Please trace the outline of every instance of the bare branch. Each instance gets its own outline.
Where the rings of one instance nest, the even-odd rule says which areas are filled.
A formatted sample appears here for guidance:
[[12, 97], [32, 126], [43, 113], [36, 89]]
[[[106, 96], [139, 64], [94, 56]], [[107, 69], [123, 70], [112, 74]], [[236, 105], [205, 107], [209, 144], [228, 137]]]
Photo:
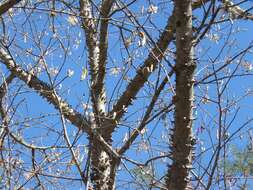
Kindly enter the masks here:
[[[61, 109], [58, 107], [61, 106], [62, 112], [63, 113], [65, 118], [67, 119], [74, 125], [81, 130], [84, 130], [89, 136], [93, 136], [94, 137], [100, 142], [102, 146], [104, 146], [105, 150], [112, 155], [117, 158], [118, 156], [116, 152], [112, 149], [110, 145], [106, 143], [104, 139], [91, 128], [89, 123], [85, 117], [81, 114], [75, 110], [67, 103], [63, 100], [58, 95], [53, 93], [53, 88], [51, 87], [46, 83], [37, 78], [36, 76], [24, 70], [18, 65], [14, 62], [13, 58], [10, 56], [8, 52], [1, 47], [0, 50], [0, 58], [5, 66], [16, 76], [21, 80], [26, 83], [29, 87], [37, 91], [40, 96], [44, 98], [58, 110]], [[60, 105], [59, 105], [58, 100], [60, 101]]]
[[[100, 69], [104, 67], [104, 66], [99, 67], [99, 58], [100, 52], [99, 43], [97, 35], [97, 27], [95, 22], [94, 17], [92, 14], [91, 5], [89, 1], [90, 0], [80, 0], [80, 15], [82, 18], [82, 25], [84, 29], [86, 38], [86, 43], [88, 48], [90, 73], [91, 75], [91, 96], [93, 104], [93, 109], [97, 117], [96, 118], [96, 122], [99, 123], [99, 116], [102, 112], [103, 115], [105, 111], [105, 93], [103, 89], [103, 82], [101, 83], [99, 82], [99, 78], [98, 78], [100, 70]], [[100, 84], [99, 86], [97, 85]]]
[[8, 0], [6, 1], [1, 4], [0, 5], [0, 15], [4, 14], [5, 13], [11, 8], [15, 5], [19, 3], [21, 0]]
[[[110, 111], [109, 116], [112, 115], [116, 115], [114, 122], [117, 124], [124, 114], [124, 108], [127, 108], [132, 102], [135, 98], [140, 89], [141, 89], [147, 80], [148, 78], [157, 67], [160, 61], [164, 58], [165, 52], [166, 51], [169, 44], [173, 39], [174, 37], [175, 28], [174, 23], [175, 17], [175, 13], [173, 12], [171, 16], [169, 18], [167, 22], [167, 24], [164, 30], [156, 44], [155, 43], [154, 47], [150, 52], [147, 59], [145, 60], [143, 65], [137, 70], [137, 74], [135, 76], [128, 85], [125, 91], [118, 100], [116, 104], [114, 105], [112, 110]], [[200, 7], [205, 3], [209, 1], [210, 0], [206, 0], [204, 1], [200, 0], [193, 3], [192, 8], [196, 9]], [[113, 130], [115, 126], [115, 124], [112, 129]]]
[[[168, 77], [166, 76], [162, 82], [159, 87], [155, 92], [149, 105], [146, 111], [145, 115], [142, 120], [140, 124], [131, 134], [129, 138], [125, 143], [120, 149], [118, 152], [120, 156], [121, 155], [124, 154], [129, 148], [137, 137], [138, 137], [140, 133], [144, 128], [146, 126], [146, 122], [147, 122], [158, 98], [160, 94], [164, 88], [166, 84], [168, 81]], [[173, 72], [169, 73], [172, 74]]]
[[[94, 84], [94, 90], [97, 92], [94, 94], [98, 94], [96, 96], [102, 100], [98, 100], [100, 103], [105, 104], [106, 96], [104, 85], [105, 72], [107, 59], [108, 39], [108, 29], [109, 19], [108, 17], [112, 6], [115, 0], [107, 0], [103, 2], [101, 9], [101, 16], [99, 36], [99, 53], [98, 70], [96, 84]], [[106, 110], [99, 110], [99, 112], [103, 111], [104, 112]]]
[[136, 96], [139, 91], [143, 86], [151, 74], [156, 68], [158, 64], [162, 59], [167, 48], [169, 43], [172, 41], [174, 32], [174, 12], [173, 14], [168, 20], [167, 25], [165, 29], [160, 38], [156, 44], [156, 46], [152, 49], [144, 63], [137, 71], [136, 75], [131, 81], [128, 85], [125, 91], [114, 106], [112, 110], [109, 114], [110, 115], [115, 115], [116, 113], [115, 121], [117, 122], [120, 120], [124, 113], [124, 108], [127, 108], [131, 103]]
[[246, 10], [242, 9], [239, 5], [234, 4], [231, 0], [223, 0], [223, 3], [225, 7], [225, 10], [229, 13], [230, 13], [233, 18], [241, 18], [246, 19], [253, 20], [253, 14], [249, 13], [248, 10]]

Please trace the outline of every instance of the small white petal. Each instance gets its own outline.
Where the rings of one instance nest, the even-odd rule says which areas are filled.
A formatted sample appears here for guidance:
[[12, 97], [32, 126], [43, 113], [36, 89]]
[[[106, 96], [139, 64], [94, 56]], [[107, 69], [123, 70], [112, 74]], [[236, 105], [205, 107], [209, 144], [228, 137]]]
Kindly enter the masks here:
[[67, 75], [68, 77], [72, 77], [74, 75], [74, 71], [70, 69], [67, 70]]
[[78, 20], [76, 16], [70, 15], [72, 16], [69, 16], [67, 21], [72, 25], [74, 26], [78, 24]]

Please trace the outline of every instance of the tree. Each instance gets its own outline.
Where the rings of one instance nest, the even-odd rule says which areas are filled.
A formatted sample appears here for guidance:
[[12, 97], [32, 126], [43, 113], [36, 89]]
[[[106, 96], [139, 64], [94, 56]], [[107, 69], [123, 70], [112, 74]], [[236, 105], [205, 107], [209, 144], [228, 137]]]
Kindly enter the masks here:
[[[242, 27], [244, 23], [250, 24], [253, 17], [251, 13], [252, 5], [251, 1], [183, 0], [137, 1], [105, 0], [101, 1], [83, 0], [21, 1], [7, 0], [0, 3], [1, 27], [0, 55], [2, 82], [0, 89], [0, 103], [1, 129], [0, 134], [1, 158], [0, 162], [1, 170], [0, 185], [6, 189], [36, 189], [59, 188], [64, 189], [77, 188], [102, 190], [111, 189], [210, 189], [215, 188], [228, 189], [237, 174], [232, 169], [240, 159], [230, 160], [229, 156], [237, 153], [230, 152], [235, 145], [250, 146], [241, 136], [249, 133], [252, 116], [245, 105], [250, 103], [252, 93], [251, 86], [244, 81], [250, 80], [252, 73], [251, 56], [252, 42], [241, 44], [238, 40], [244, 40]], [[250, 186], [250, 172], [245, 183]], [[235, 183], [241, 184], [243, 180], [236, 180]]]
[[167, 174], [168, 176], [167, 183], [167, 189], [190, 189], [189, 182], [189, 172], [191, 168], [192, 160], [193, 152], [192, 154], [193, 146], [192, 124], [193, 120], [193, 95], [194, 73], [196, 67], [196, 63], [194, 62], [193, 51], [192, 15], [192, 2], [189, 0], [183, 1], [175, 1], [175, 12], [176, 44], [176, 61], [174, 68], [176, 84], [175, 85], [175, 94], [174, 98], [175, 110], [175, 122], [173, 130], [172, 139], [172, 164]]

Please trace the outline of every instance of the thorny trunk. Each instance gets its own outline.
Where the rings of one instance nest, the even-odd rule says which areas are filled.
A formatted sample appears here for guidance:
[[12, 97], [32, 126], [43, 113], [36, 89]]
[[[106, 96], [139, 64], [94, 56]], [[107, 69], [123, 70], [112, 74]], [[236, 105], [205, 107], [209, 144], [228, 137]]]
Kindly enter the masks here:
[[115, 178], [116, 170], [118, 166], [119, 161], [106, 153], [106, 151], [100, 146], [98, 146], [99, 142], [95, 139], [90, 139], [91, 143], [90, 152], [91, 150], [91, 177], [90, 177], [92, 185], [94, 190], [114, 190], [115, 188]]
[[[115, 0], [105, 0], [101, 5], [101, 17], [100, 21], [96, 21], [92, 11], [92, 7], [90, 1], [86, 0], [80, 0], [80, 14], [82, 18], [82, 23], [84, 30], [86, 38], [86, 43], [88, 48], [89, 56], [89, 64], [91, 79], [91, 98], [93, 106], [93, 113], [91, 116], [91, 126], [96, 132], [102, 136], [107, 143], [111, 145], [112, 141], [112, 132], [108, 131], [109, 125], [106, 118], [106, 114], [105, 110], [106, 106], [106, 94], [104, 85], [106, 62], [107, 64], [108, 33], [108, 29], [109, 21], [108, 17], [112, 6]], [[115, 177], [116, 171], [118, 164], [118, 159], [109, 154], [100, 144], [94, 136], [89, 136], [91, 166], [91, 170], [90, 179], [93, 187], [92, 188], [96, 190], [115, 190]]]
[[176, 64], [175, 68], [176, 76], [176, 94], [174, 98], [175, 108], [175, 124], [171, 138], [172, 142], [171, 146], [172, 154], [172, 164], [168, 170], [166, 183], [169, 190], [184, 190], [190, 188], [189, 181], [189, 172], [192, 166], [193, 146], [192, 127], [193, 93], [193, 85], [194, 81], [193, 77], [195, 68], [195, 64], [193, 59], [192, 24], [192, 9], [191, 0], [175, 0], [176, 22], [176, 46], [177, 50], [176, 55]]
[[[106, 152], [104, 148], [98, 144], [101, 144], [92, 136], [90, 136], [89, 139], [90, 145], [89, 149], [90, 153], [91, 167], [90, 177], [92, 188], [92, 189], [97, 190], [114, 190], [115, 188], [115, 181], [116, 171], [120, 161], [118, 158], [114, 157]], [[104, 121], [102, 125], [98, 127], [96, 126], [95, 119], [92, 121], [92, 128], [94, 128], [98, 133], [102, 135], [103, 139], [111, 145], [112, 140], [111, 136], [112, 134], [107, 132], [108, 125], [108, 121]]]

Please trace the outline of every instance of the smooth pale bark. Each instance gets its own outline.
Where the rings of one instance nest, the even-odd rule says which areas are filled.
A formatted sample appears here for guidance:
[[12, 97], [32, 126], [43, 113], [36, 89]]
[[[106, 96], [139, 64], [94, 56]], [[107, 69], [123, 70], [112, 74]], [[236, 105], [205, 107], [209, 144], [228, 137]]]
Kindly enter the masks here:
[[171, 139], [172, 141], [171, 147], [172, 159], [172, 165], [168, 169], [167, 177], [166, 181], [167, 189], [172, 190], [181, 190], [190, 189], [189, 174], [192, 166], [193, 144], [192, 129], [192, 125], [193, 117], [192, 119], [193, 101], [193, 89], [194, 79], [193, 79], [195, 67], [196, 67], [193, 58], [192, 25], [192, 4], [191, 0], [175, 0], [175, 10], [176, 20], [175, 24], [176, 30], [176, 63], [175, 67], [176, 79], [176, 95], [174, 96], [175, 112], [175, 122], [173, 131]]

